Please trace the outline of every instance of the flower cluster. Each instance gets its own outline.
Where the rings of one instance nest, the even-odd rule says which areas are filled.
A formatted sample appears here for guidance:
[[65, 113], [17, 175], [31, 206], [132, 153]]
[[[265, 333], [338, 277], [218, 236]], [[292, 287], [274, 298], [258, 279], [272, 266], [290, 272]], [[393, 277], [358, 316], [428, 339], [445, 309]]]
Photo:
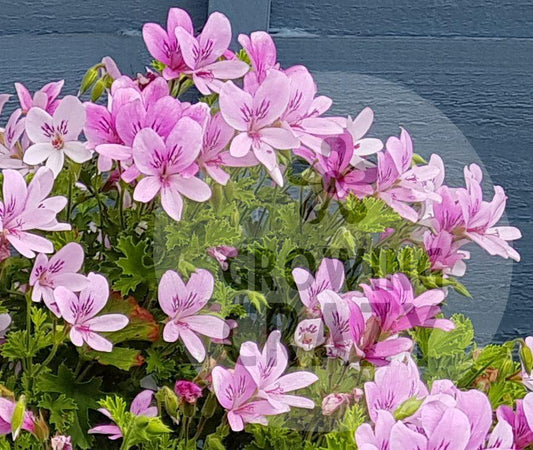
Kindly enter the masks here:
[[[77, 96], [61, 96], [63, 81], [49, 83], [34, 93], [17, 82], [18, 103], [0, 131], [0, 275], [0, 448], [10, 434], [18, 448], [68, 449], [120, 445], [120, 449], [155, 448], [334, 448], [440, 450], [521, 449], [533, 445], [533, 376], [533, 337], [477, 348], [466, 317], [445, 318], [442, 308], [450, 288], [469, 294], [456, 278], [464, 274], [469, 242], [477, 244], [491, 255], [520, 260], [510, 243], [522, 236], [517, 228], [498, 225], [506, 206], [505, 192], [497, 185], [492, 201], [483, 200], [481, 168], [472, 164], [465, 169], [465, 187], [447, 187], [443, 161], [435, 154], [427, 162], [414, 152], [413, 138], [405, 128], [383, 141], [370, 134], [375, 115], [369, 107], [350, 117], [327, 117], [332, 100], [320, 94], [311, 73], [304, 66], [281, 67], [273, 38], [263, 31], [239, 36], [240, 52], [229, 50], [233, 30], [223, 13], [212, 13], [199, 34], [186, 10], [171, 8], [165, 27], [148, 22], [141, 33], [154, 60], [150, 69], [134, 77], [122, 73], [109, 56], [86, 71]], [[97, 426], [97, 410], [111, 421]], [[0, 112], [11, 97], [0, 94]]]

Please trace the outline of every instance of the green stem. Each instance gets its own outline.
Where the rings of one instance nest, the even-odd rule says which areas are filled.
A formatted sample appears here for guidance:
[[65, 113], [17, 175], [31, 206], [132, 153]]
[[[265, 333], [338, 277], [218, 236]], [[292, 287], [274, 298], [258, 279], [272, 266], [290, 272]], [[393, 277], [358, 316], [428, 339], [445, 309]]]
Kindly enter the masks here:
[[[30, 290], [26, 295], [26, 324], [27, 338], [26, 342], [27, 346], [27, 355], [25, 359], [25, 371], [27, 372], [29, 381], [31, 384], [33, 365], [32, 357], [30, 353], [31, 341], [31, 316], [32, 298], [31, 300], [32, 291]], [[28, 397], [31, 392], [27, 392]], [[30, 388], [28, 390], [32, 391]]]

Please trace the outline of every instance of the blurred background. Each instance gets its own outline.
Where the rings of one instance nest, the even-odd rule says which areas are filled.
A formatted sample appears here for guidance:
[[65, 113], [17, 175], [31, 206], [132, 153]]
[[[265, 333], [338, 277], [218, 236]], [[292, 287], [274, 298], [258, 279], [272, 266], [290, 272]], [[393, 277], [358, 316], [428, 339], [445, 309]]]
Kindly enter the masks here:
[[474, 248], [464, 282], [472, 294], [473, 300], [453, 295], [447, 307], [449, 312], [464, 312], [473, 318], [479, 341], [500, 340], [533, 333], [533, 89], [533, 0], [412, 0], [400, 2], [393, 0], [116, 0], [112, 1], [20, 0], [16, 2], [0, 0], [0, 92], [14, 93], [13, 82], [20, 81], [33, 91], [50, 81], [66, 79], [65, 93], [76, 93], [85, 70], [107, 54], [116, 60], [123, 74], [133, 74], [144, 71], [151, 61], [142, 41], [141, 28], [144, 21], [165, 24], [169, 7], [186, 8], [200, 30], [209, 12], [217, 10], [229, 16], [236, 34], [266, 28], [273, 34], [278, 48], [278, 58], [283, 67], [304, 63], [313, 73], [321, 92], [334, 100], [333, 114], [355, 115], [365, 106], [371, 106], [376, 114], [375, 135], [383, 138], [399, 132], [398, 125], [406, 127], [413, 135], [416, 152], [426, 156], [437, 151], [445, 160], [449, 185], [461, 185], [463, 165], [475, 161], [483, 167], [486, 178], [486, 194], [491, 196], [493, 184], [503, 185], [508, 195], [507, 222], [522, 229], [524, 237], [515, 244], [523, 259], [519, 264], [491, 257]]

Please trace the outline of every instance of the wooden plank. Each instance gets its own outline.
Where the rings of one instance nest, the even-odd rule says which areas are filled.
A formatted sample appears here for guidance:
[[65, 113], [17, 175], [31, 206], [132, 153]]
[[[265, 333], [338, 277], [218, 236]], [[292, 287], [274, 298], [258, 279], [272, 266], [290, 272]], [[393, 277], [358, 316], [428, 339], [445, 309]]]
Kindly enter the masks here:
[[208, 0], [166, 0], [148, 1], [144, 0], [112, 1], [82, 1], [48, 0], [39, 1], [29, 0], [21, 0], [13, 1], [1, 0], [0, 4], [2, 15], [2, 25], [0, 29], [0, 35], [8, 35], [22, 33], [40, 34], [61, 33], [88, 33], [99, 32], [129, 34], [139, 34], [144, 22], [155, 22], [165, 24], [168, 11], [170, 7], [179, 7], [187, 10], [198, 28], [205, 22]]
[[319, 1], [299, 0], [272, 0], [271, 27], [276, 30], [282, 30], [287, 33], [299, 33], [303, 32], [324, 35], [348, 35], [371, 36], [398, 35], [423, 36], [528, 37], [533, 37], [533, 3], [528, 0], [437, 0], [415, 1], [379, 0], [323, 0]]
[[270, 0], [209, 0], [209, 13], [216, 11], [224, 13], [231, 21], [233, 32], [232, 48], [238, 48], [237, 39], [238, 35], [242, 33], [247, 34], [259, 30], [266, 30], [269, 28], [270, 12]]

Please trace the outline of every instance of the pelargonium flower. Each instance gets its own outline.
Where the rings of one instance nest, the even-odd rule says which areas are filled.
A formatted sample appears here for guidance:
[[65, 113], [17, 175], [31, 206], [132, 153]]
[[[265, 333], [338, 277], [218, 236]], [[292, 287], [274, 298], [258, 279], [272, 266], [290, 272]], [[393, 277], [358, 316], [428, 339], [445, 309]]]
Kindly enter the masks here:
[[49, 253], [53, 252], [53, 246], [51, 242], [43, 237], [30, 233], [29, 230], [70, 230], [70, 224], [59, 224], [56, 219], [56, 214], [66, 206], [67, 200], [63, 197], [47, 197], [53, 188], [53, 175], [49, 168], [39, 168], [28, 187], [21, 173], [11, 170], [3, 170], [3, 198], [0, 204], [0, 247], [5, 248], [9, 243], [25, 257], [33, 258], [36, 252]]
[[60, 80], [60, 81], [48, 83], [32, 95], [24, 85], [20, 83], [15, 83], [15, 87], [23, 114], [27, 114], [32, 107], [40, 108], [50, 114], [53, 114], [59, 105], [58, 97], [64, 84], [64, 80]]
[[148, 23], [144, 24], [142, 32], [145, 43], [150, 54], [157, 60], [165, 64], [165, 67], [162, 73], [165, 79], [170, 80], [179, 77], [187, 67], [182, 54], [176, 35], [177, 28], [180, 27], [193, 34], [193, 26], [192, 21], [189, 15], [185, 10], [178, 8], [170, 8], [168, 13], [167, 24], [167, 28], [165, 31], [160, 25], [153, 23]]
[[309, 71], [303, 66], [294, 66], [284, 71], [290, 82], [289, 100], [286, 108], [281, 117], [282, 122], [288, 125], [294, 134], [300, 141], [301, 145], [304, 145], [318, 153], [323, 152], [324, 148], [322, 136], [338, 135], [343, 133], [343, 128], [333, 120], [331, 118], [321, 117], [331, 106], [332, 100], [327, 97], [323, 96], [316, 97], [317, 91], [316, 85]]
[[51, 444], [52, 450], [73, 450], [72, 442], [70, 436], [61, 435], [57, 435], [51, 438]]
[[62, 99], [52, 116], [41, 108], [33, 107], [28, 113], [25, 123], [25, 129], [29, 139], [34, 143], [24, 152], [24, 163], [36, 166], [46, 160], [46, 164], [54, 173], [56, 178], [63, 166], [65, 155], [79, 164], [88, 161], [91, 157], [91, 153], [84, 143], [77, 141], [85, 123], [86, 115], [84, 107], [77, 97], [67, 96]]
[[214, 12], [209, 17], [200, 35], [195, 37], [189, 29], [178, 26], [175, 32], [182, 56], [188, 68], [184, 73], [191, 75], [197, 89], [204, 95], [208, 95], [212, 92], [219, 92], [223, 84], [222, 80], [227, 80], [239, 78], [245, 75], [249, 69], [248, 64], [237, 59], [219, 60], [228, 48], [232, 37], [231, 25], [227, 17], [218, 12]]
[[198, 399], [202, 397], [202, 388], [196, 384], [192, 382], [185, 380], [178, 380], [175, 384], [174, 391], [178, 397], [178, 398], [182, 399], [187, 403], [191, 404], [195, 404]]
[[224, 320], [213, 315], [197, 313], [205, 306], [212, 295], [214, 286], [214, 277], [209, 271], [202, 269], [197, 269], [190, 277], [186, 285], [178, 273], [170, 270], [163, 275], [159, 284], [158, 295], [159, 303], [163, 311], [170, 317], [164, 328], [163, 339], [167, 342], [176, 342], [179, 338], [191, 354], [198, 362], [203, 362], [206, 354], [204, 345], [198, 335], [199, 334], [217, 339], [226, 339], [230, 332], [230, 328]]
[[165, 141], [153, 130], [149, 128], [143, 129], [137, 134], [133, 146], [133, 153], [135, 165], [144, 176], [137, 185], [134, 192], [134, 200], [146, 203], [152, 200], [159, 192], [161, 196], [161, 203], [163, 208], [169, 216], [178, 221], [182, 218], [183, 202], [182, 195], [198, 202], [203, 202], [209, 199], [211, 195], [211, 191], [208, 185], [199, 178], [195, 177], [199, 167], [194, 162], [200, 151], [202, 140], [202, 129], [198, 124], [188, 117], [183, 117], [175, 126]]
[[482, 172], [479, 166], [473, 164], [464, 170], [465, 174], [466, 188], [451, 189], [443, 186], [438, 191], [442, 198], [442, 204], [433, 206], [434, 212], [434, 217], [431, 222], [436, 231], [445, 230], [457, 236], [458, 240], [462, 239], [475, 242], [490, 254], [513, 259], [518, 262], [521, 256], [507, 242], [521, 238], [521, 233], [518, 228], [510, 226], [495, 226], [504, 213], [507, 198], [502, 187], [494, 186], [494, 196], [491, 202], [484, 201], [481, 185], [482, 179]]
[[391, 136], [387, 141], [385, 151], [378, 154], [376, 196], [384, 201], [400, 215], [409, 221], [416, 222], [419, 218], [419, 212], [412, 207], [411, 203], [421, 203], [430, 200], [437, 203], [441, 201], [440, 195], [430, 190], [425, 182], [434, 178], [438, 173], [438, 168], [428, 165], [411, 167], [413, 155], [413, 145], [412, 140], [408, 132], [403, 127], [399, 138]]
[[510, 407], [506, 405], [500, 405], [496, 411], [496, 416], [500, 422], [505, 421], [512, 427], [515, 445], [520, 449], [525, 448], [533, 443], [533, 430], [528, 423], [524, 408], [524, 400], [520, 399], [516, 400], [515, 411]]
[[268, 424], [266, 416], [281, 414], [290, 410], [289, 406], [283, 405], [279, 408], [274, 406], [268, 401], [264, 399], [255, 397], [257, 387], [251, 375], [245, 367], [240, 359], [238, 359], [233, 370], [229, 370], [220, 366], [216, 366], [212, 372], [212, 382], [213, 390], [221, 406], [227, 410], [229, 424], [232, 430], [238, 432], [243, 430], [246, 423], [256, 423], [264, 425]]
[[238, 249], [234, 247], [225, 245], [220, 245], [220, 246], [209, 248], [207, 251], [208, 255], [214, 258], [221, 266], [222, 270], [226, 271], [229, 266], [228, 261], [232, 258], [238, 257]]
[[[153, 399], [154, 392], [149, 390], [144, 390], [138, 394], [133, 400], [130, 407], [130, 412], [136, 416], [155, 417], [158, 415], [158, 408], [155, 406], [151, 406]], [[87, 432], [90, 434], [102, 434], [107, 435], [110, 440], [115, 440], [119, 439], [123, 436], [120, 428], [116, 425], [112, 424], [100, 425], [92, 428]], [[104, 408], [99, 408], [98, 411], [110, 419], [113, 420], [110, 412]]]
[[240, 358], [243, 364], [253, 378], [258, 390], [257, 396], [265, 399], [276, 408], [281, 408], [289, 406], [312, 409], [315, 405], [313, 401], [305, 397], [288, 394], [290, 392], [307, 387], [317, 381], [318, 377], [314, 373], [303, 371], [294, 372], [283, 375], [288, 366], [288, 355], [287, 350], [281, 342], [281, 332], [277, 330], [271, 332], [261, 352], [256, 343], [249, 341], [242, 344], [240, 351]]
[[276, 183], [282, 187], [283, 180], [280, 168], [278, 164], [275, 149], [290, 149], [298, 147], [299, 141], [290, 130], [279, 126], [279, 120], [288, 105], [289, 97], [289, 80], [283, 73], [274, 70], [269, 72], [265, 79], [253, 95], [239, 88], [230, 81], [226, 82], [220, 92], [219, 102], [221, 113], [225, 121], [238, 132], [230, 144], [230, 153], [234, 158], [246, 157], [251, 151], [266, 169]]
[[363, 197], [371, 195], [374, 190], [372, 183], [375, 177], [375, 170], [371, 170], [363, 168], [357, 168], [350, 163], [354, 157], [354, 145], [352, 136], [347, 130], [344, 133], [336, 136], [328, 136], [323, 139], [323, 145], [327, 146], [328, 151], [326, 156], [320, 153], [316, 154], [308, 150], [301, 148], [294, 151], [295, 154], [305, 159], [322, 177], [325, 191], [333, 196], [337, 199], [344, 199], [351, 193], [359, 197]]
[[440, 305], [445, 299], [445, 292], [440, 289], [434, 289], [428, 290], [416, 297], [414, 296], [413, 287], [408, 277], [404, 273], [393, 274], [390, 278], [371, 279], [369, 284], [361, 284], [365, 296], [368, 300], [374, 315], [379, 319], [381, 329], [385, 332], [395, 333], [410, 329], [416, 326], [423, 327], [439, 328], [448, 331], [454, 328], [454, 324], [449, 320], [435, 317], [441, 312]]
[[234, 129], [229, 126], [223, 119], [221, 114], [217, 112], [214, 116], [210, 116], [203, 137], [203, 142], [201, 151], [197, 161], [198, 164], [203, 171], [219, 184], [226, 185], [230, 177], [228, 173], [224, 171], [223, 167], [247, 167], [256, 166], [260, 162], [251, 154], [245, 157], [236, 158], [231, 156], [227, 148], [235, 133]]
[[325, 342], [324, 328], [324, 324], [321, 318], [316, 318], [314, 319], [306, 319], [299, 322], [295, 330], [294, 339], [295, 344], [306, 351], [310, 351], [321, 345]]
[[350, 116], [346, 121], [346, 129], [352, 137], [354, 145], [353, 155], [351, 159], [351, 164], [355, 167], [359, 167], [361, 162], [368, 163], [363, 158], [377, 153], [383, 149], [383, 143], [380, 139], [374, 138], [366, 138], [365, 136], [372, 126], [374, 119], [374, 113], [372, 109], [368, 107], [366, 107], [352, 120]]
[[452, 234], [445, 230], [442, 230], [436, 234], [429, 230], [424, 235], [423, 240], [424, 246], [432, 265], [432, 269], [437, 270], [441, 270], [446, 274], [457, 276], [463, 276], [466, 270], [465, 259], [469, 259], [470, 253], [460, 249], [463, 243], [456, 240]]
[[348, 405], [353, 398], [353, 396], [349, 394], [343, 393], [332, 393], [324, 397], [321, 405], [322, 409], [322, 414], [326, 416], [330, 416], [340, 409], [343, 405]]
[[387, 365], [392, 357], [411, 350], [413, 345], [409, 338], [393, 336], [382, 340], [382, 330], [376, 317], [371, 315], [366, 320], [359, 305], [349, 296], [342, 297], [331, 290], [324, 290], [318, 296], [324, 321], [329, 331], [326, 344], [328, 356], [332, 358], [340, 358], [347, 362], [357, 362], [362, 359], [366, 360], [378, 366]]
[[257, 89], [265, 79], [271, 69], [279, 70], [279, 65], [277, 62], [277, 52], [275, 44], [270, 34], [263, 31], [255, 31], [248, 36], [241, 33], [238, 37], [238, 41], [246, 52], [251, 62], [252, 70], [245, 75], [244, 81], [244, 85], [247, 92], [254, 94]]
[[23, 159], [24, 147], [21, 142], [25, 131], [25, 118], [22, 117], [22, 111], [19, 107], [11, 115], [2, 134], [2, 139], [0, 145], [0, 169], [11, 169], [25, 171], [27, 167], [22, 160]]
[[107, 314], [100, 316], [96, 316], [105, 306], [109, 297], [109, 285], [105, 277], [91, 272], [88, 276], [89, 286], [82, 289], [79, 295], [62, 286], [56, 288], [53, 295], [62, 318], [71, 325], [70, 338], [73, 344], [79, 347], [85, 342], [88, 346], [97, 351], [106, 352], [112, 351], [113, 346], [111, 342], [100, 335], [99, 332], [111, 332], [120, 330], [127, 326], [129, 319], [121, 314]]
[[314, 276], [306, 269], [299, 267], [293, 269], [292, 275], [298, 290], [299, 295], [302, 302], [306, 307], [308, 313], [315, 317], [320, 315], [320, 306], [317, 295], [324, 290], [331, 290], [335, 292], [339, 292], [344, 284], [345, 276], [343, 262], [337, 259], [323, 258], [317, 271]]
[[33, 287], [32, 298], [33, 302], [40, 302], [42, 299], [50, 310], [58, 317], [60, 314], [54, 299], [53, 292], [56, 287], [62, 286], [74, 292], [79, 292], [89, 284], [86, 277], [78, 273], [83, 265], [84, 257], [84, 252], [82, 247], [74, 241], [66, 245], [49, 259], [45, 254], [40, 253], [37, 257], [30, 275], [29, 285]]

